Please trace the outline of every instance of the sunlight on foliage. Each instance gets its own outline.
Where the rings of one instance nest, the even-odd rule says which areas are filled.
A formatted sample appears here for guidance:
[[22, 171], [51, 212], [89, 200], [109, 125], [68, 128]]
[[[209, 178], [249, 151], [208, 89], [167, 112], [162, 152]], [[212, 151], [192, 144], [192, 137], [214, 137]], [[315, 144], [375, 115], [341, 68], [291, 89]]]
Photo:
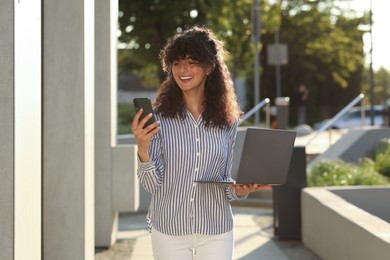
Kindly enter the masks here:
[[365, 161], [365, 163], [357, 164], [347, 163], [343, 161], [338, 159], [333, 161], [329, 160], [323, 160], [316, 163], [314, 167], [308, 172], [308, 187], [323, 186], [338, 186], [361, 185], [385, 185], [390, 184], [389, 179], [377, 172], [374, 168], [374, 164], [369, 161]]

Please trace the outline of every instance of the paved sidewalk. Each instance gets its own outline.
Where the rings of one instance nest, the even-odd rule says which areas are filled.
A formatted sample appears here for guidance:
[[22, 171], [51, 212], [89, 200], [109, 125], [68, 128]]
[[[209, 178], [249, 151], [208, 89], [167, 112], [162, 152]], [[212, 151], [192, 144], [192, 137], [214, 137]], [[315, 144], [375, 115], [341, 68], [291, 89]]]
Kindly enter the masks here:
[[[247, 207], [237, 206], [233, 206], [235, 218], [235, 250], [234, 259], [239, 260], [256, 260], [260, 259], [281, 260], [293, 259], [306, 260], [319, 260], [319, 258], [309, 251], [298, 241], [280, 241], [273, 237], [273, 216], [272, 209]], [[150, 235], [147, 230], [145, 219], [145, 213], [139, 213], [135, 214], [120, 214], [118, 239], [116, 243], [109, 249], [96, 253], [95, 260], [153, 260]]]

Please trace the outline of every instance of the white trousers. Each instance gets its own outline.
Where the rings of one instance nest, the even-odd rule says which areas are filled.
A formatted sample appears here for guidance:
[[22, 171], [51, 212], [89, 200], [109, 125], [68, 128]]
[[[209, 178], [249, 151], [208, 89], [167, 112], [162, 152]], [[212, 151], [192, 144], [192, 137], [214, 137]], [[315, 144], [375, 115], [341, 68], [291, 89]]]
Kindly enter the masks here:
[[234, 243], [234, 232], [233, 230], [229, 232], [217, 235], [206, 235], [194, 234], [183, 236], [174, 236], [166, 235], [154, 229], [153, 228], [151, 233], [153, 254], [155, 260], [229, 260], [233, 259]]

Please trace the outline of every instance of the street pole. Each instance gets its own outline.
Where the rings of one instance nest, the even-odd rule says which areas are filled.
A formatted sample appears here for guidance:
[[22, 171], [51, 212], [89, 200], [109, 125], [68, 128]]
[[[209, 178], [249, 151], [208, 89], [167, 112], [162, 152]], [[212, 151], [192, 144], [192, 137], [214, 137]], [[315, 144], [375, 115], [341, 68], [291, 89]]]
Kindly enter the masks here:
[[275, 66], [276, 84], [276, 97], [281, 97], [282, 93], [281, 88], [281, 54], [280, 52], [281, 50], [279, 42], [280, 44], [279, 28], [276, 32], [275, 30], [275, 46], [277, 47], [276, 50], [277, 59], [278, 63]]
[[374, 83], [373, 64], [373, 45], [372, 26], [372, 0], [370, 0], [370, 10], [369, 14], [370, 34], [370, 64], [369, 68], [370, 72], [370, 101], [371, 105], [370, 110], [370, 122], [372, 127], [374, 124]]
[[[260, 86], [259, 65], [259, 53], [260, 31], [260, 13], [259, 0], [255, 0], [254, 7], [253, 26], [254, 48], [255, 46], [254, 69], [254, 106], [256, 106], [260, 101]], [[255, 116], [254, 125], [258, 125], [260, 121], [260, 115], [259, 111], [256, 111]]]
[[277, 48], [276, 54], [277, 56], [277, 64], [275, 65], [276, 85], [276, 97], [280, 97], [282, 96], [281, 83], [281, 59], [280, 36], [280, 31], [282, 19], [281, 8], [282, 4], [282, 0], [279, 0], [278, 3], [279, 7], [279, 11], [280, 23], [278, 27], [279, 27], [275, 32], [274, 37], [275, 45]]

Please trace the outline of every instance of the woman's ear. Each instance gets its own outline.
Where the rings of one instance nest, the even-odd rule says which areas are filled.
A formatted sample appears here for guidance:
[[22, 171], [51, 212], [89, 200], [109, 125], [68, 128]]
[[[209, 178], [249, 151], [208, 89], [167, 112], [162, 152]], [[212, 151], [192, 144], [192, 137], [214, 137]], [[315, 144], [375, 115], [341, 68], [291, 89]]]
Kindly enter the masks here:
[[209, 75], [213, 72], [214, 68], [214, 66], [211, 66], [207, 68], [206, 73], [208, 75]]

